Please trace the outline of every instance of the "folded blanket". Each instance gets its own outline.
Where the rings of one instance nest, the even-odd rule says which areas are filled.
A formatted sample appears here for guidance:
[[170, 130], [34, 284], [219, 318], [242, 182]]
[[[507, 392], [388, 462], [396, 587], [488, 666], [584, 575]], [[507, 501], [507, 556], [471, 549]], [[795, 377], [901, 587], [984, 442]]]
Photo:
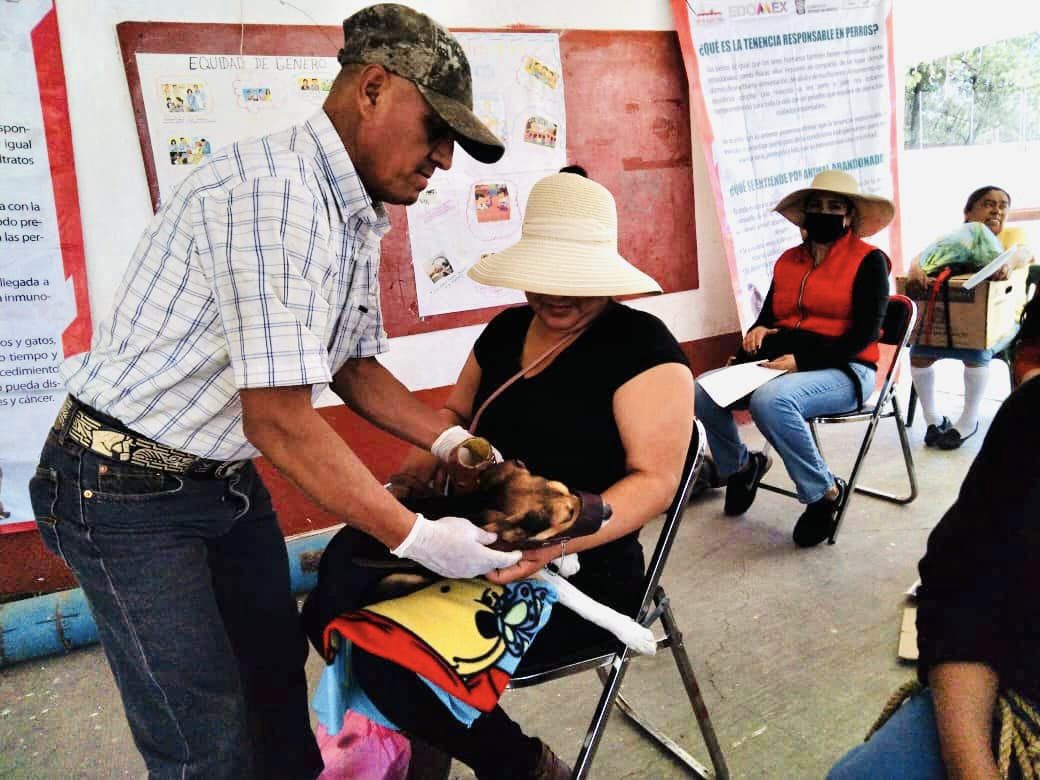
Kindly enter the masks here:
[[558, 594], [549, 583], [526, 580], [499, 586], [482, 579], [464, 580], [441, 580], [417, 591], [339, 615], [329, 622], [325, 630], [325, 652], [333, 654], [334, 662], [326, 670], [314, 704], [323, 725], [332, 735], [338, 732], [345, 710], [356, 709], [383, 726], [392, 727], [353, 681], [350, 673], [349, 650], [354, 645], [416, 673], [426, 682], [457, 719], [467, 725], [496, 706], [519, 662], [549, 618]]

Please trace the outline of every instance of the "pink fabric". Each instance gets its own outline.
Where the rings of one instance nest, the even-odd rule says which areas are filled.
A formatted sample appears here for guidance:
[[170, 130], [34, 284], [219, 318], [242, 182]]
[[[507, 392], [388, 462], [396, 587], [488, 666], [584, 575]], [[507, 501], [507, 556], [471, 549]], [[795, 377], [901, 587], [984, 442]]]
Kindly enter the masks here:
[[344, 718], [342, 728], [338, 734], [330, 736], [324, 726], [319, 724], [314, 732], [326, 767], [318, 780], [404, 780], [408, 771], [411, 753], [409, 741], [401, 733], [387, 729], [352, 711], [348, 711]]

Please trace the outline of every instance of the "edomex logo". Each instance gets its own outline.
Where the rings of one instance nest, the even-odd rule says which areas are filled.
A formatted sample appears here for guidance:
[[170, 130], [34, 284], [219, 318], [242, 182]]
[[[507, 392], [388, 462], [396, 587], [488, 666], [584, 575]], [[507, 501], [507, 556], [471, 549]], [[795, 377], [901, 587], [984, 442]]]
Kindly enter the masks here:
[[728, 11], [731, 18], [745, 18], [771, 14], [781, 14], [787, 12], [787, 0], [776, 0], [773, 2], [768, 2], [744, 4], [729, 7]]

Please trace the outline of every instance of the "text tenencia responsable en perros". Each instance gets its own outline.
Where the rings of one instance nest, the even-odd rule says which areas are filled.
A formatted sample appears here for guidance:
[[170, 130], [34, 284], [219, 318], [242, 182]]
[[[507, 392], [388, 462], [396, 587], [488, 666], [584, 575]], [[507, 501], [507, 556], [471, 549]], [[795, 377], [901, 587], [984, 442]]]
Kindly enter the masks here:
[[698, 56], [707, 56], [716, 54], [788, 46], [794, 46], [839, 40], [875, 36], [879, 30], [879, 24], [870, 24], [828, 28], [781, 34], [724, 39], [704, 42], [697, 48]]

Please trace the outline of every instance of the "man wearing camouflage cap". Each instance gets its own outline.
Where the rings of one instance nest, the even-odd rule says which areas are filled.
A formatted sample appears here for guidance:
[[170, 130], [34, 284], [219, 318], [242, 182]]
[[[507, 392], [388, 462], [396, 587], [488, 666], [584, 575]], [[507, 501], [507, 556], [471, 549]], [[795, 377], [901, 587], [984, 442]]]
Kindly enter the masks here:
[[322, 507], [445, 577], [465, 577], [514, 566], [520, 555], [487, 549], [494, 537], [455, 517], [432, 523], [397, 504], [311, 404], [327, 385], [362, 417], [448, 461], [468, 433], [441, 420], [375, 361], [388, 346], [381, 319], [378, 282], [379, 242], [390, 227], [382, 203], [413, 204], [437, 168], [450, 168], [455, 141], [482, 163], [502, 156], [503, 144], [473, 115], [470, 68], [458, 42], [433, 20], [400, 5], [366, 7], [344, 22], [343, 66], [321, 111], [295, 128], [219, 150], [185, 180], [156, 214], [134, 252], [110, 316], [102, 320], [89, 352], [69, 359], [61, 369], [70, 394], [47, 440], [30, 490], [42, 538], [71, 567], [89, 600], [135, 739], [153, 778], [315, 777], [322, 763], [309, 723], [304, 662], [308, 653], [291, 589], [286, 548], [271, 501], [250, 460], [261, 453]]

